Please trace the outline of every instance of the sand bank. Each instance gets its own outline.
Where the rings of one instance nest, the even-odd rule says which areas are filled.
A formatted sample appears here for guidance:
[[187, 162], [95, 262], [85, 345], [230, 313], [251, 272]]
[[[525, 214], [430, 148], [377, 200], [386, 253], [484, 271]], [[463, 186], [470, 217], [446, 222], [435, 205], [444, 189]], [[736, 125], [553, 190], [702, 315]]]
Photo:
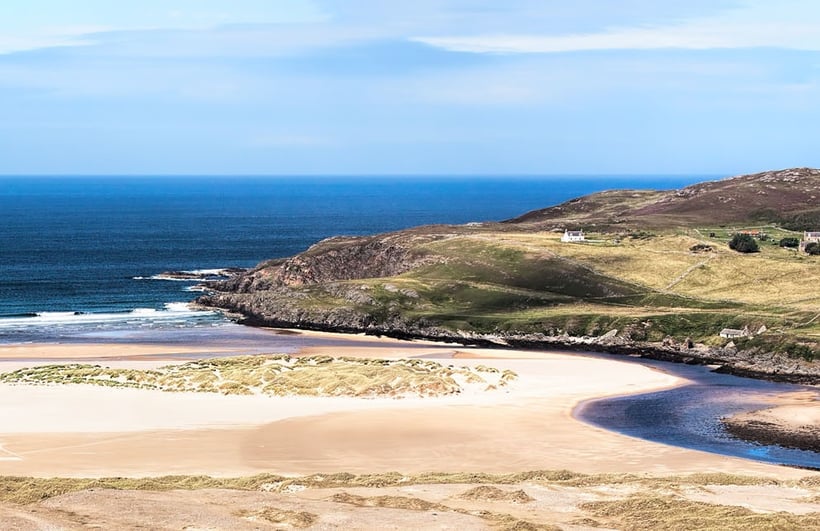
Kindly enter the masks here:
[[733, 416], [722, 420], [728, 431], [737, 437], [764, 444], [780, 444], [789, 447], [820, 452], [820, 404], [818, 404], [816, 393], [800, 392], [780, 396], [773, 400], [773, 407]]

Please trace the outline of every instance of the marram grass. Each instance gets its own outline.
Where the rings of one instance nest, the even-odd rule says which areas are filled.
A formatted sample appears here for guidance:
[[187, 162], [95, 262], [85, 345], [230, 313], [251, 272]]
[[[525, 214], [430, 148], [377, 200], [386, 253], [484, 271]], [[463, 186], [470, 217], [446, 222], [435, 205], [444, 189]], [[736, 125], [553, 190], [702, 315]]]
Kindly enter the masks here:
[[391, 360], [321, 356], [307, 357], [292, 357], [285, 355], [259, 355], [201, 360], [177, 365], [170, 365], [151, 370], [124, 369], [82, 364], [50, 365], [22, 369], [0, 375], [0, 382], [20, 384], [90, 384], [110, 387], [148, 389], [175, 392], [209, 392], [229, 395], [310, 396], [393, 397], [410, 396], [439, 396], [460, 393], [467, 384], [495, 388], [506, 386], [518, 376], [510, 370], [501, 371], [485, 367], [477, 368], [446, 366], [433, 361], [413, 359]]

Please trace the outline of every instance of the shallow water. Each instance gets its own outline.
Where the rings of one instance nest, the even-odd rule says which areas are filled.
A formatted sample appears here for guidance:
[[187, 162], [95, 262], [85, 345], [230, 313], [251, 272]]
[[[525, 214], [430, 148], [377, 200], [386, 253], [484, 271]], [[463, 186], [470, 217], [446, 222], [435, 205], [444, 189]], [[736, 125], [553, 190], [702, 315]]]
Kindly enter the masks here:
[[619, 433], [656, 442], [730, 456], [752, 459], [769, 463], [820, 469], [820, 453], [751, 443], [731, 437], [722, 426], [720, 418], [772, 406], [765, 398], [800, 391], [819, 392], [811, 387], [777, 383], [714, 373], [706, 367], [640, 360], [636, 362], [691, 380], [692, 384], [672, 389], [644, 394], [587, 401], [577, 407], [573, 415], [580, 420]]

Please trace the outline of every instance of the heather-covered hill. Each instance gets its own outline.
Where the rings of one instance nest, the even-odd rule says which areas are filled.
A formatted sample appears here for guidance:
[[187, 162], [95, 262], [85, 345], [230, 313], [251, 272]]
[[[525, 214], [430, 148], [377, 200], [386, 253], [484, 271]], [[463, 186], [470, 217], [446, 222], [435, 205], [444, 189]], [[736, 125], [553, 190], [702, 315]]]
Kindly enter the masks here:
[[696, 184], [679, 190], [667, 191], [608, 191], [577, 198], [556, 206], [530, 212], [508, 222], [518, 224], [569, 225], [578, 226], [643, 226], [660, 227], [701, 226], [707, 224], [754, 222], [778, 223], [785, 227], [797, 230], [820, 225], [820, 169], [798, 168], [747, 175]]

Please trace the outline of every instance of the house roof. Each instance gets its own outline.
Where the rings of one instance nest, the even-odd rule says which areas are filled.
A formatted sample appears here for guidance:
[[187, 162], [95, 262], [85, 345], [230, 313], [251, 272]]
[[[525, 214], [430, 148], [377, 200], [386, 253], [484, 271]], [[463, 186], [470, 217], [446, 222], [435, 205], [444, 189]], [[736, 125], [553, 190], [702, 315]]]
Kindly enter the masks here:
[[720, 335], [746, 335], [747, 333], [745, 330], [733, 329], [726, 328], [721, 330]]
[[564, 232], [568, 235], [573, 236], [581, 236], [583, 235], [583, 231], [573, 231], [567, 230]]

